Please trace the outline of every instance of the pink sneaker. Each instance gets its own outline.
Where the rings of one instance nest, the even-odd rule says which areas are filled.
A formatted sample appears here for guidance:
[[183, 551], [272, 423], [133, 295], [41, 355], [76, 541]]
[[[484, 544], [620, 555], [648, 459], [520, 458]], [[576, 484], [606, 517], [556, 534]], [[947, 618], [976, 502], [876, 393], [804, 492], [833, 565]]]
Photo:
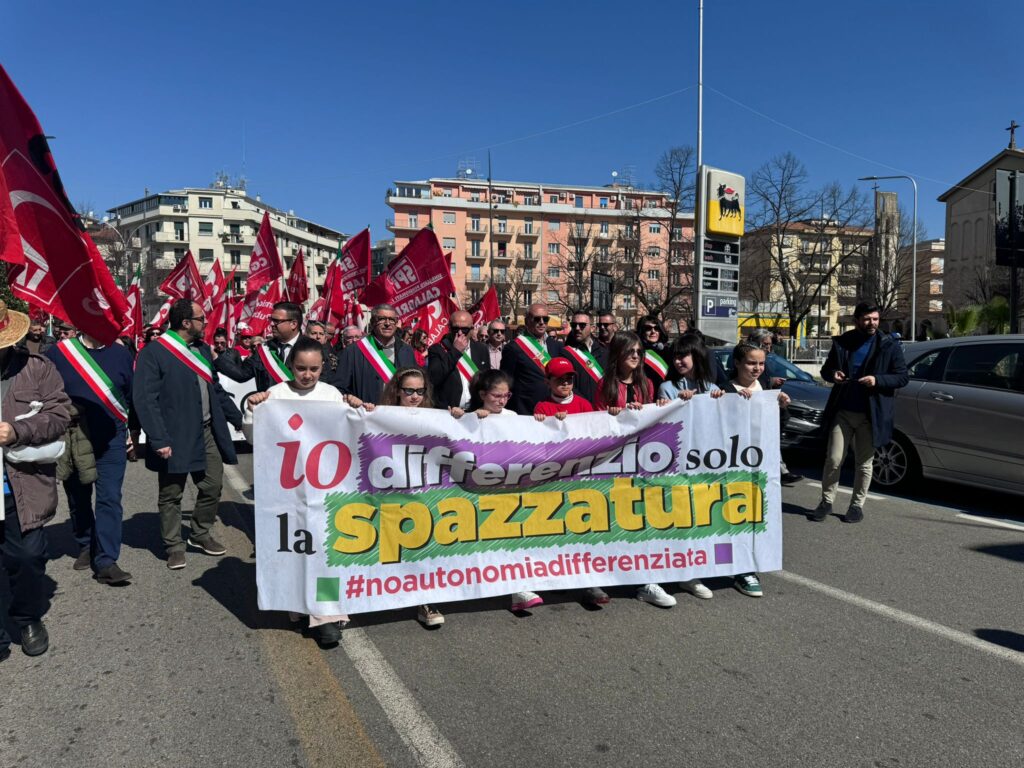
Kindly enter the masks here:
[[544, 601], [539, 595], [533, 592], [525, 591], [514, 593], [511, 597], [511, 602], [510, 611], [515, 612], [524, 611], [539, 605], [542, 605]]

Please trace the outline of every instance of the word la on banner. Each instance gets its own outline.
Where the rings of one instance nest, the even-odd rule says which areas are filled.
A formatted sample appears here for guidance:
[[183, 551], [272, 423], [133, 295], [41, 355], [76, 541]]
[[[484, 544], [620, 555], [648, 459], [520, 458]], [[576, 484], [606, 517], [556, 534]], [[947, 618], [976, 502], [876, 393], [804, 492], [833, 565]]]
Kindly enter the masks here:
[[562, 421], [510, 416], [479, 419], [471, 413], [456, 421], [443, 411], [382, 406], [369, 415], [343, 404], [270, 400], [255, 409], [255, 480], [258, 601], [260, 608], [326, 615], [363, 612], [507, 594], [518, 591], [661, 582], [776, 570], [782, 568], [778, 406], [774, 393], [756, 393], [753, 398], [696, 398], [611, 416], [605, 413], [584, 414]]

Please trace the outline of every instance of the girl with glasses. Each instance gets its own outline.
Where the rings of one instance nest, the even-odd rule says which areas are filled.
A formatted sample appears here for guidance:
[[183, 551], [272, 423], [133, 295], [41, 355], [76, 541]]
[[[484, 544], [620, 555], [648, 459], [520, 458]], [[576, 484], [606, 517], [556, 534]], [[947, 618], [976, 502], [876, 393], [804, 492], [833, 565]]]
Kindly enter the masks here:
[[512, 378], [505, 372], [499, 369], [489, 369], [480, 372], [474, 376], [470, 384], [471, 396], [468, 410], [474, 413], [481, 419], [493, 415], [515, 415], [515, 412], [506, 407], [512, 395]]

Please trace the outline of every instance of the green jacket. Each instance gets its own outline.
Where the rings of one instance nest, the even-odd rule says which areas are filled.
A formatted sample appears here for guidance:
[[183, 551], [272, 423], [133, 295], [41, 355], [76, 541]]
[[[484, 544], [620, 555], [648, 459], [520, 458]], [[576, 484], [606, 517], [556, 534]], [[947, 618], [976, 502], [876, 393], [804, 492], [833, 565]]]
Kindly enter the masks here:
[[66, 449], [57, 462], [57, 479], [62, 482], [68, 480], [74, 472], [82, 484], [88, 485], [97, 482], [97, 472], [94, 451], [84, 424], [79, 418], [79, 410], [72, 404], [69, 408], [71, 415], [71, 422], [64, 436]]

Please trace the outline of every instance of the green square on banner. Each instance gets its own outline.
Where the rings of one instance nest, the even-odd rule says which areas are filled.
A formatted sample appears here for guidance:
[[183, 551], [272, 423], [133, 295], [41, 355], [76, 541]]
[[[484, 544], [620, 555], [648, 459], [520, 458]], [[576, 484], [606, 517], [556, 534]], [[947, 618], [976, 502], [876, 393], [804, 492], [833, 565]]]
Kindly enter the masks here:
[[336, 577], [329, 577], [327, 578], [317, 577], [316, 601], [321, 602], [338, 602], [340, 595], [340, 579]]

